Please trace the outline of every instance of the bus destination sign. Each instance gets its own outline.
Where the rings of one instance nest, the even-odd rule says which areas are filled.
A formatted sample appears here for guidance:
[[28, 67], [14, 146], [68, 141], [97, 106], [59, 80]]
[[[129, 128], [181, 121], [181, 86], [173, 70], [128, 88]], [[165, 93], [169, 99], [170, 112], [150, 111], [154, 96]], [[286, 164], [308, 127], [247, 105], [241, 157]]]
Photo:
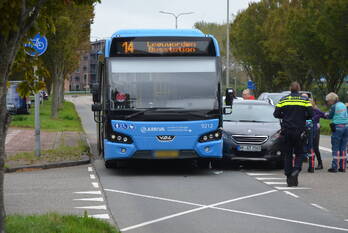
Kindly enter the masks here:
[[110, 53], [110, 57], [137, 56], [214, 56], [216, 55], [213, 42], [211, 38], [205, 37], [134, 37], [130, 38], [113, 38]]

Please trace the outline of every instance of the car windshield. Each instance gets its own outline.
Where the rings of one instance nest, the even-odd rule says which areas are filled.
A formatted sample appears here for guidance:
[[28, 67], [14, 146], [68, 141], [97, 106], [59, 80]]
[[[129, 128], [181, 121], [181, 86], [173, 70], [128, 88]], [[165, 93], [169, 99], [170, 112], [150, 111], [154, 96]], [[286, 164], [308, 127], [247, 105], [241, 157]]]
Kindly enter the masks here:
[[111, 110], [126, 109], [145, 109], [154, 108], [175, 109], [198, 110], [215, 110], [219, 108], [217, 95], [218, 91], [218, 80], [216, 72], [216, 64], [214, 59], [208, 58], [135, 58], [130, 59], [120, 59], [111, 61], [111, 70], [112, 74], [109, 79], [110, 87]]
[[284, 95], [269, 95], [268, 98], [272, 99], [273, 103], [276, 105]]
[[274, 110], [274, 106], [270, 105], [258, 104], [254, 104], [250, 103], [250, 104], [245, 103], [241, 104], [235, 103], [233, 106], [232, 114], [225, 114], [223, 117], [224, 121], [250, 122], [254, 122], [275, 123], [280, 121], [274, 117], [273, 114]]

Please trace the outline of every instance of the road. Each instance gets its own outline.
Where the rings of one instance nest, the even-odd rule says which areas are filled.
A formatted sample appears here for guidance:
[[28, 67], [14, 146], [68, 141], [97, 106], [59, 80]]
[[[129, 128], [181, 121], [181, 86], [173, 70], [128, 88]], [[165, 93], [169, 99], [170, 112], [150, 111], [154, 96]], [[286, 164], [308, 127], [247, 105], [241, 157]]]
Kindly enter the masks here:
[[[150, 163], [130, 164], [128, 168], [116, 170], [106, 169], [102, 160], [96, 160], [93, 164], [106, 199], [108, 210], [122, 232], [153, 233], [200, 232], [218, 233], [275, 232], [309, 232], [348, 232], [347, 174], [328, 174], [325, 170], [310, 174], [304, 171], [300, 178], [301, 185], [297, 188], [287, 188], [281, 171], [265, 169], [260, 164], [249, 165], [239, 170], [204, 170], [194, 169], [186, 164]], [[95, 125], [90, 111], [91, 97], [77, 97], [72, 100], [76, 105], [91, 144], [95, 143]], [[330, 156], [328, 152], [323, 151], [326, 167], [328, 167]], [[323, 137], [321, 146], [328, 147], [328, 137]]]

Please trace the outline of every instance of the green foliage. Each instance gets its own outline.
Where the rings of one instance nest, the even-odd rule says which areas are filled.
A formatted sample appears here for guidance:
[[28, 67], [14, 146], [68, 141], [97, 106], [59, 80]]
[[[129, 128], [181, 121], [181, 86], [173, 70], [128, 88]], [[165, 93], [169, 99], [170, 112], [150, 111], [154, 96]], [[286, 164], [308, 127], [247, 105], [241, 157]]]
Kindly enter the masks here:
[[[62, 109], [59, 113], [57, 119], [50, 119], [51, 100], [48, 101], [44, 101], [44, 105], [40, 105], [40, 114], [41, 128], [42, 130], [57, 131], [82, 131], [82, 128], [79, 116], [78, 115], [73, 104], [70, 102], [65, 101]], [[34, 128], [34, 107], [30, 111], [30, 115], [13, 115], [11, 125], [13, 127], [17, 127]]]
[[[348, 75], [348, 1], [344, 0], [298, 0], [294, 1], [280, 0], [263, 0], [257, 3], [251, 3], [247, 9], [239, 13], [232, 25], [231, 36], [231, 45], [234, 56], [243, 66], [253, 80], [257, 82], [257, 87], [264, 91], [280, 91], [286, 89], [291, 81], [297, 80], [301, 83], [304, 89], [311, 89], [315, 85], [319, 85], [322, 93], [332, 91], [337, 92], [342, 85], [344, 77]], [[328, 81], [324, 84], [319, 81], [323, 76]]]
[[108, 223], [107, 222], [85, 216], [81, 217], [77, 216], [67, 215], [64, 216], [54, 213], [43, 215], [34, 215], [28, 216], [14, 215], [6, 217], [6, 232], [9, 233], [72, 233], [118, 233], [119, 231]]

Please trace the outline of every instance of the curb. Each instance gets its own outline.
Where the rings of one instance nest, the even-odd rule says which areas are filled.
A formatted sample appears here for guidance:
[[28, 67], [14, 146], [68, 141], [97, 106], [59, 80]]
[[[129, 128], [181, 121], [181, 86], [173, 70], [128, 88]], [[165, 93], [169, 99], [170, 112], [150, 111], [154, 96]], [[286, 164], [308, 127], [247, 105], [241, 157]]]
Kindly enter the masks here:
[[33, 170], [39, 169], [38, 170], [44, 169], [57, 168], [76, 166], [90, 163], [90, 157], [85, 155], [81, 160], [75, 161], [68, 161], [49, 163], [37, 165], [26, 165], [13, 167], [9, 168], [5, 168], [5, 173], [10, 173], [22, 171]]

